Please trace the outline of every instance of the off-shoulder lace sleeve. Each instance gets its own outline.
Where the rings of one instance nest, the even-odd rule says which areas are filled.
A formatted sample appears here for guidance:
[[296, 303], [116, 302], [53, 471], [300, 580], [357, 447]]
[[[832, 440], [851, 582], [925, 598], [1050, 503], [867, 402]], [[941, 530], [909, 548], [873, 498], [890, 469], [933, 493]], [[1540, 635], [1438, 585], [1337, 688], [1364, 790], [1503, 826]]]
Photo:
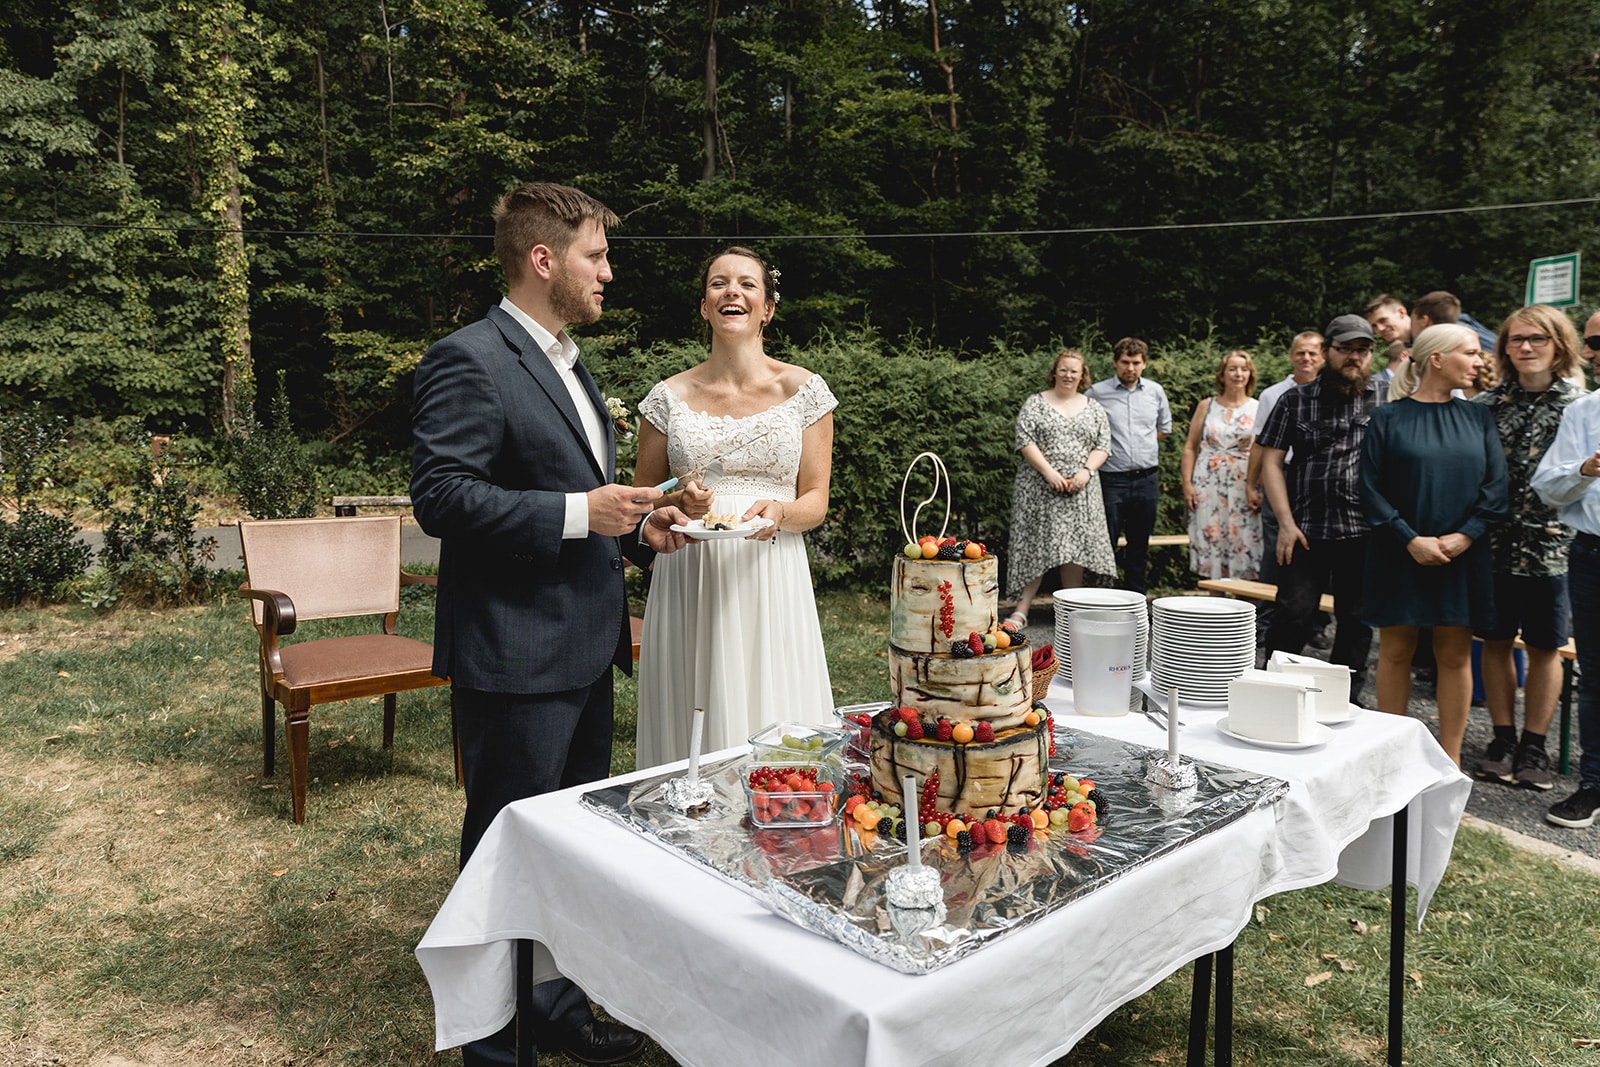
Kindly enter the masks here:
[[658, 382], [639, 404], [639, 411], [642, 417], [647, 418], [655, 428], [664, 434], [668, 433], [669, 417], [670, 392], [664, 382]]
[[834, 409], [837, 405], [837, 400], [822, 377], [818, 374], [814, 374], [801, 385], [795, 396], [796, 407], [801, 417], [803, 426], [809, 426]]

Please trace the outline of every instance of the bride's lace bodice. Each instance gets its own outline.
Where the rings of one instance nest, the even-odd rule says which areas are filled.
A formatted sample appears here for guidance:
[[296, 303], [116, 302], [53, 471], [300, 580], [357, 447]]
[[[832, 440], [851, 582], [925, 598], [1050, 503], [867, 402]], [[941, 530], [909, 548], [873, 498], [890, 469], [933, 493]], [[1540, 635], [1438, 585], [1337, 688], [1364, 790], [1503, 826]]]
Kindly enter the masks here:
[[836, 406], [837, 401], [820, 375], [811, 375], [791, 397], [763, 411], [745, 417], [715, 416], [694, 410], [663, 383], [658, 383], [639, 405], [640, 414], [667, 437], [667, 459], [671, 473], [678, 476], [704, 469], [713, 460], [720, 460], [724, 473], [710, 485], [719, 495], [794, 501], [804, 430]]

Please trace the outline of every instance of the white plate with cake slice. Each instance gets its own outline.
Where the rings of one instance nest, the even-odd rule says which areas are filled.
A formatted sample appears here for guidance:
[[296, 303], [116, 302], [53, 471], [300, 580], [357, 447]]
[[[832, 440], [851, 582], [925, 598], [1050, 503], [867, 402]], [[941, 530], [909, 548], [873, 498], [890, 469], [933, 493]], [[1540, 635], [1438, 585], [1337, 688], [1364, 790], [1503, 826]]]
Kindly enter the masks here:
[[1320, 723], [1314, 724], [1311, 734], [1311, 739], [1304, 741], [1282, 741], [1263, 739], [1233, 732], [1229, 727], [1229, 716], [1217, 720], [1216, 727], [1219, 732], [1228, 737], [1250, 745], [1272, 749], [1293, 750], [1310, 748], [1325, 744], [1334, 738], [1334, 732], [1330, 727]]
[[686, 524], [673, 524], [670, 529], [683, 534], [693, 540], [704, 541], [724, 539], [737, 539], [748, 538], [758, 531], [772, 524], [770, 519], [758, 516], [746, 522], [727, 524], [719, 523], [708, 527], [703, 519], [692, 520]]

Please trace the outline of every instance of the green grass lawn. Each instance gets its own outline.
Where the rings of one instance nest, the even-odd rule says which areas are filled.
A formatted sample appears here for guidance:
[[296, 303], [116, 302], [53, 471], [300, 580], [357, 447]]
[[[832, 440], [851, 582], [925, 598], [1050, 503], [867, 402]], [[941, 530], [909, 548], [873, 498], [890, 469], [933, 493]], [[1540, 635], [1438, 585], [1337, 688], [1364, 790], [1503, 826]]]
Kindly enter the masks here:
[[[453, 881], [461, 802], [451, 771], [447, 695], [441, 690], [402, 696], [395, 748], [381, 749], [381, 707], [364, 701], [314, 709], [307, 824], [291, 824], [284, 755], [277, 778], [263, 780], [254, 637], [238, 600], [176, 611], [123, 610], [101, 618], [76, 607], [0, 614], [0, 975], [0, 1064], [64, 1063], [103, 1067], [252, 1064], [403, 1065], [431, 1062], [432, 1004], [412, 950]], [[1421, 1065], [1600, 1065], [1600, 881], [1513, 848], [1497, 837], [1464, 829], [1423, 931], [1408, 938], [1406, 1061]], [[1235, 1045], [1237, 1063], [1292, 1066], [1384, 1063], [1388, 895], [1323, 886], [1264, 900], [1238, 943]], [[1112, 1014], [1060, 1064], [1073, 1066], [1183, 1063], [1190, 981], [1186, 970]], [[880, 598], [828, 594], [818, 603], [839, 703], [880, 698], [885, 691], [885, 606]], [[633, 768], [634, 688], [619, 679], [615, 771]], [[426, 638], [431, 622], [426, 598], [402, 612], [402, 629]], [[652, 1046], [645, 1064], [672, 1062]]]

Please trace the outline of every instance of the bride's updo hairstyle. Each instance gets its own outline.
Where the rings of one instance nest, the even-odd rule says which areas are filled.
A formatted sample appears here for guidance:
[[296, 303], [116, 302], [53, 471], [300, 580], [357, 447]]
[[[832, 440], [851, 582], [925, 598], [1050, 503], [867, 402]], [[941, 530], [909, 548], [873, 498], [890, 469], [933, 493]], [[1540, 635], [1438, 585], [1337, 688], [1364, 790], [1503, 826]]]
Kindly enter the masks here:
[[711, 268], [717, 259], [727, 255], [735, 255], [750, 259], [759, 266], [766, 299], [776, 303], [779, 298], [777, 286], [778, 272], [765, 261], [761, 255], [748, 247], [733, 245], [711, 254], [705, 261], [702, 268], [701, 287], [703, 293], [708, 284]]
[[1414, 341], [1409, 360], [1395, 373], [1387, 399], [1391, 402], [1408, 397], [1414, 392], [1431, 366], [1431, 358], [1435, 355], [1453, 350], [1465, 343], [1475, 342], [1478, 338], [1474, 331], [1458, 324], [1437, 324], [1424, 329]]

